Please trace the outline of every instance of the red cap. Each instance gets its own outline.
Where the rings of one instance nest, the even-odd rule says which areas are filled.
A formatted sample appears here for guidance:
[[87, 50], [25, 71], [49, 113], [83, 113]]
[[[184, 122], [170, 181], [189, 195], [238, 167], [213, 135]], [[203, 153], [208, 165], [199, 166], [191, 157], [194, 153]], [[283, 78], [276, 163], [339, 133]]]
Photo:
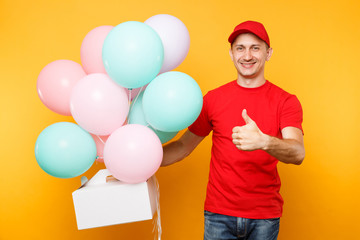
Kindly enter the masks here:
[[262, 40], [267, 43], [267, 44], [270, 48], [270, 41], [267, 32], [265, 28], [261, 23], [253, 21], [245, 21], [236, 26], [234, 30], [231, 34], [228, 39], [229, 43], [233, 44], [232, 43], [239, 34], [246, 33], [252, 33], [254, 34]]

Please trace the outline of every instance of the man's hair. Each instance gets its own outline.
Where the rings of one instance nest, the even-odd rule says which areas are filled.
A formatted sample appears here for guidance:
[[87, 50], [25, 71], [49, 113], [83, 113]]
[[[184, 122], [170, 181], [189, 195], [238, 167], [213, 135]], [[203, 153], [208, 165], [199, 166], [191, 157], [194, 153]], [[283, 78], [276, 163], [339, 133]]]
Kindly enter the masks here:
[[[266, 42], [261, 39], [256, 35], [252, 33], [249, 32], [249, 33], [254, 35], [255, 36], [263, 42], [265, 43], [266, 49], [267, 51], [270, 47]], [[232, 48], [235, 41], [237, 37], [241, 35], [240, 33], [234, 40], [234, 41], [231, 42], [231, 48]]]

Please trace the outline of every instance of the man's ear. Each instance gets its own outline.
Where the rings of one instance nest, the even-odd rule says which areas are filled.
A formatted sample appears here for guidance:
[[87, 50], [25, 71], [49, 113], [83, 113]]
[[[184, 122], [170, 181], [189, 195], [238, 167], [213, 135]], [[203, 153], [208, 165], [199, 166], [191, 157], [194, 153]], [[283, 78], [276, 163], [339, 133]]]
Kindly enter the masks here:
[[229, 49], [229, 54], [232, 61], [233, 61], [233, 57], [232, 48]]
[[267, 50], [267, 54], [266, 61], [269, 61], [272, 55], [273, 51], [273, 49], [272, 48], [268, 48]]

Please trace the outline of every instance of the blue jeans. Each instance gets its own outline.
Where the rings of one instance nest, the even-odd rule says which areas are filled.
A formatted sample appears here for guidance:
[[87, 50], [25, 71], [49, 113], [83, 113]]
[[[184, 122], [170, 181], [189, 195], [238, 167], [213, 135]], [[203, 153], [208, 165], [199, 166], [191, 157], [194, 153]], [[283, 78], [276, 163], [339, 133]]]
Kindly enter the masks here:
[[279, 229], [280, 218], [266, 219], [249, 219], [245, 218], [228, 216], [205, 211], [204, 213], [205, 221], [205, 225], [204, 240], [228, 240], [232, 239], [245, 240], [276, 240], [278, 235]]

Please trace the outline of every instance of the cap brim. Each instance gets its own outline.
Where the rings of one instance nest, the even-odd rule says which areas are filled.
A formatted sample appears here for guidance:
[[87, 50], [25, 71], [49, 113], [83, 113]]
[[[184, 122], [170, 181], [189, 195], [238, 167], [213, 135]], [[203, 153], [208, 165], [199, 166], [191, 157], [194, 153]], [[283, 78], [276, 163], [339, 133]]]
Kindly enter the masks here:
[[257, 36], [258, 38], [259, 36], [252, 31], [248, 29], [238, 29], [240, 30], [234, 31], [230, 36], [229, 35], [228, 42], [232, 44], [234, 40], [235, 40], [237, 36], [243, 33], [251, 33]]

